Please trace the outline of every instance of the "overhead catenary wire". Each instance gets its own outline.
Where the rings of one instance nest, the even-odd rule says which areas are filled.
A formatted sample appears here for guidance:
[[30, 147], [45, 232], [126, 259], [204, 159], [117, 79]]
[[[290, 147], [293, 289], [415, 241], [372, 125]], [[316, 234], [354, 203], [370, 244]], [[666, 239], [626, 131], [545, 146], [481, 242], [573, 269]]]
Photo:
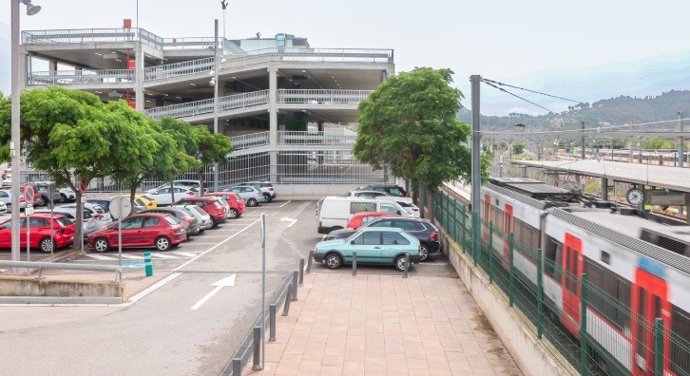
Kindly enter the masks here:
[[551, 114], [555, 113], [555, 112], [543, 106], [529, 100], [511, 92], [492, 83], [486, 81], [486, 80], [482, 79], [482, 82], [498, 90], [506, 93], [533, 105], [543, 109], [547, 111]]
[[582, 103], [582, 101], [579, 101], [558, 96], [538, 91], [524, 88], [517, 86], [497, 81], [488, 79], [483, 79], [484, 82], [488, 84], [491, 83], [500, 86], [504, 86], [521, 90], [550, 97], [558, 99], [575, 103]]
[[[627, 124], [599, 127], [591, 127], [584, 130], [580, 128], [572, 129], [563, 129], [531, 132], [501, 131], [482, 131], [483, 134], [506, 135], [528, 135], [561, 133], [575, 133], [579, 134], [582, 133], [587, 134], [607, 132], [611, 130], [624, 128], [628, 128], [632, 125], [636, 127], [647, 125], [655, 125], [669, 123], [677, 123], [680, 119], [671, 119], [669, 120], [665, 120], [640, 123]], [[660, 129], [658, 130], [637, 130], [641, 133], [662, 133], [666, 134], [671, 133], [677, 133], [679, 132], [665, 129]], [[682, 118], [680, 121], [688, 121], [690, 118]]]

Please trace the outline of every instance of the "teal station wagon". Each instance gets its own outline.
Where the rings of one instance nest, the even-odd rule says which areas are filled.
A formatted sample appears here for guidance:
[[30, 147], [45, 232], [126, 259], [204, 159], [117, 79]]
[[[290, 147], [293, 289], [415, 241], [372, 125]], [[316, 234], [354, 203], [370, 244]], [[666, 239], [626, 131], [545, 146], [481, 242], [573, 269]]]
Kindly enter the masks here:
[[363, 228], [347, 238], [319, 242], [315, 247], [314, 254], [314, 260], [321, 263], [325, 262], [326, 266], [332, 269], [340, 268], [344, 264], [351, 264], [353, 251], [357, 253], [357, 264], [367, 264], [392, 265], [402, 272], [405, 267], [405, 254], [409, 255], [411, 263], [418, 263], [420, 259], [420, 243], [416, 236], [410, 234], [398, 228], [377, 227], [373, 228]]

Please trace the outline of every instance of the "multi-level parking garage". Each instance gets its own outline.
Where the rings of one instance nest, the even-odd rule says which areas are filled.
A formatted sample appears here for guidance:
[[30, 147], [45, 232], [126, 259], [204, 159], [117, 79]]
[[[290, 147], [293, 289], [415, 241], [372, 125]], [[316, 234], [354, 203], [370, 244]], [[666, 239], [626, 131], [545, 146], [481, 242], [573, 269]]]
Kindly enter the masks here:
[[[268, 179], [296, 193], [328, 191], [331, 184], [350, 185], [381, 181], [387, 178], [386, 174], [359, 163], [352, 155], [356, 126], [358, 104], [387, 76], [394, 73], [394, 55], [391, 49], [312, 48], [306, 39], [280, 33], [274, 38], [255, 38], [239, 40], [220, 39], [216, 45], [213, 38], [164, 38], [140, 28], [112, 28], [108, 29], [74, 29], [22, 31], [25, 83], [27, 88], [57, 85], [88, 91], [100, 96], [102, 100], [124, 99], [154, 119], [169, 116], [212, 127], [217, 116], [218, 131], [230, 137], [234, 148], [227, 165], [221, 166], [219, 184], [226, 184], [249, 179]], [[218, 95], [216, 105], [213, 84], [217, 65]], [[209, 181], [213, 178], [209, 170]]]

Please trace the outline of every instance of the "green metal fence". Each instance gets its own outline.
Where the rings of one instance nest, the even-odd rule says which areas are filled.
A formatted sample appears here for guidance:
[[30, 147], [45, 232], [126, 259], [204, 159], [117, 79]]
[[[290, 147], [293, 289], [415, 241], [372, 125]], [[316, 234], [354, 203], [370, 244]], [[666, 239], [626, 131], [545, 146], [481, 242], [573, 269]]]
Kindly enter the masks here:
[[[468, 207], [442, 190], [434, 193], [433, 200], [434, 220], [471, 260], [491, 283], [495, 285], [508, 304], [517, 310], [529, 329], [533, 331], [536, 337], [548, 342], [582, 375], [626, 375], [633, 374], [690, 376], [690, 340], [669, 329], [661, 319], [650, 320], [635, 313], [626, 305], [597, 286], [596, 281], [590, 282], [586, 274], [576, 276], [542, 256], [542, 250], [532, 249], [516, 241], [512, 234], [506, 234], [499, 231], [493, 223], [482, 219], [470, 212]], [[561, 306], [545, 296], [545, 287], [561, 289], [563, 295]], [[428, 191], [421, 190], [422, 204], [427, 203]], [[570, 298], [565, 296], [571, 292]]]

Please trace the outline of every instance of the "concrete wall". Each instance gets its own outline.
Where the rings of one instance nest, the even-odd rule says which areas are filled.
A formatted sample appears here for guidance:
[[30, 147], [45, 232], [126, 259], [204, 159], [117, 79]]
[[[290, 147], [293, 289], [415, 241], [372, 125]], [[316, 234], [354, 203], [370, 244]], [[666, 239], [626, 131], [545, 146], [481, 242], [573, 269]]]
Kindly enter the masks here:
[[345, 195], [361, 186], [366, 184], [353, 185], [343, 184], [300, 184], [288, 185], [274, 184], [275, 187], [278, 193], [279, 198], [287, 196], [303, 196], [310, 199], [320, 199], [321, 197], [330, 195], [339, 196]]
[[517, 312], [512, 308], [508, 304], [494, 287], [473, 263], [469, 255], [463, 253], [458, 245], [442, 230], [445, 248], [451, 263], [469, 291], [525, 375], [548, 376], [579, 375], [579, 373], [564, 359], [557, 355], [557, 350], [536, 338], [536, 332], [530, 329]]
[[3, 276], [0, 280], [0, 296], [39, 296], [62, 297], [123, 297], [123, 284], [120, 282], [91, 282], [69, 281], [62, 281], [48, 280], [34, 277], [10, 276]]

